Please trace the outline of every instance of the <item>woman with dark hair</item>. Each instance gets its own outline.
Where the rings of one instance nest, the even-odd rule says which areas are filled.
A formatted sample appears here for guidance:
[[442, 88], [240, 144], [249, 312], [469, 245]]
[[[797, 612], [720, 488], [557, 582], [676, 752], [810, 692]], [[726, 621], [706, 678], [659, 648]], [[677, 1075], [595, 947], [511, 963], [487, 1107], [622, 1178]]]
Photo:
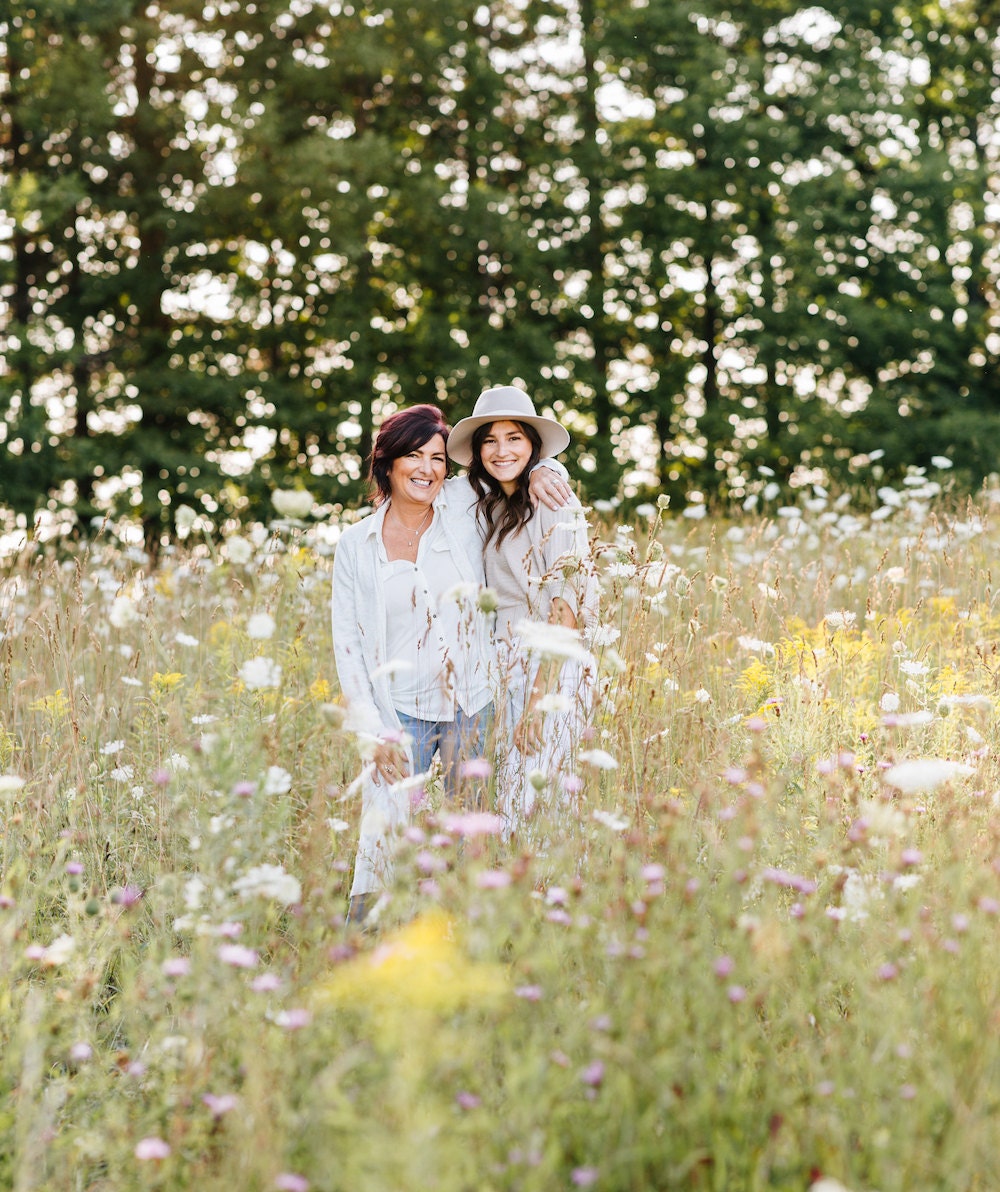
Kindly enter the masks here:
[[[367, 763], [362, 775], [362, 818], [348, 920], [361, 921], [367, 913], [369, 897], [391, 884], [393, 840], [409, 820], [411, 795], [438, 756], [446, 796], [451, 802], [460, 798], [461, 761], [483, 756], [492, 703], [488, 674], [491, 643], [490, 626], [477, 601], [483, 584], [483, 560], [472, 495], [465, 481], [447, 481], [449, 427], [437, 407], [419, 404], [389, 416], [379, 430], [370, 461], [375, 511], [343, 531], [334, 558], [332, 616], [336, 668], [347, 706], [347, 726], [357, 731]], [[568, 489], [558, 476], [541, 469], [533, 484], [543, 500], [556, 501]]]
[[471, 417], [459, 421], [448, 440], [450, 458], [468, 466], [483, 546], [486, 581], [497, 600], [495, 635], [494, 696], [498, 738], [497, 799], [509, 835], [525, 826], [533, 811], [538, 786], [570, 790], [574, 752], [589, 712], [596, 664], [585, 646], [585, 635], [597, 624], [597, 585], [591, 565], [587, 528], [582, 507], [575, 497], [559, 510], [533, 506], [527, 482], [541, 455], [556, 456], [569, 445], [569, 435], [556, 420], [538, 415], [526, 392], [506, 385], [483, 392]]

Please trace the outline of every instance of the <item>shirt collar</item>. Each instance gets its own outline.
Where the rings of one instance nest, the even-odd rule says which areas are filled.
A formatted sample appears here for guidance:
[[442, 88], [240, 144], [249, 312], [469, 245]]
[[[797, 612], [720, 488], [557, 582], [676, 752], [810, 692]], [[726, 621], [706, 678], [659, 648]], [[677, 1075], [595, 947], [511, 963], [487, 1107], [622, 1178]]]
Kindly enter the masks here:
[[382, 528], [389, 505], [388, 501], [381, 504], [376, 510], [367, 520], [366, 537], [370, 539], [381, 534]]

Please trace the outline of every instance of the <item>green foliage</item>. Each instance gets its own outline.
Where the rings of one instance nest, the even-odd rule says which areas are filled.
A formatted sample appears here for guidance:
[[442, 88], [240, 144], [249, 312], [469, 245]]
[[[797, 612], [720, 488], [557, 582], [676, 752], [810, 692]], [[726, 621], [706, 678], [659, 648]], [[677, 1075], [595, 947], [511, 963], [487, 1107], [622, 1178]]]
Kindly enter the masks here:
[[454, 419], [468, 412], [483, 385], [518, 380], [574, 430], [569, 462], [591, 497], [634, 499], [647, 489], [742, 502], [762, 465], [789, 491], [811, 474], [850, 484], [853, 459], [887, 441], [884, 469], [891, 479], [936, 454], [953, 456], [955, 480], [974, 488], [994, 464], [965, 426], [996, 406], [996, 243], [987, 202], [996, 168], [993, 5], [875, 6], [849, 0], [822, 11], [785, 0], [740, 8], [715, 4], [427, 0], [370, 12], [362, 6], [261, 3], [231, 11], [189, 0], [162, 11], [115, 0], [84, 6], [48, 0], [1, 23], [6, 122], [0, 173], [7, 250], [0, 258], [0, 314], [7, 348], [0, 377], [4, 433], [0, 505], [21, 520], [90, 532], [90, 518], [137, 518], [151, 547], [168, 536], [179, 503], [220, 526], [249, 506], [266, 516], [273, 489], [305, 484], [331, 509], [358, 500], [372, 435], [386, 409], [410, 401], [437, 400]]

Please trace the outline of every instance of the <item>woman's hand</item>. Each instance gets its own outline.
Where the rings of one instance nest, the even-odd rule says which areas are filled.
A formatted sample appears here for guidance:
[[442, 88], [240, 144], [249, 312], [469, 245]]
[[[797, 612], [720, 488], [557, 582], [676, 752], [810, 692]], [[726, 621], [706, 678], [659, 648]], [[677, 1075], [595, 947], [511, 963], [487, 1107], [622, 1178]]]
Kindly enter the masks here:
[[572, 490], [559, 474], [547, 466], [537, 466], [531, 471], [528, 484], [530, 500], [536, 508], [540, 501], [550, 509], [557, 510], [565, 506], [572, 496]]
[[376, 782], [383, 782], [391, 784], [399, 781], [408, 774], [405, 752], [398, 743], [381, 742], [376, 747], [373, 754]]
[[537, 688], [533, 688], [523, 713], [514, 728], [514, 745], [525, 756], [539, 752], [544, 744], [544, 713], [538, 705], [544, 693]]

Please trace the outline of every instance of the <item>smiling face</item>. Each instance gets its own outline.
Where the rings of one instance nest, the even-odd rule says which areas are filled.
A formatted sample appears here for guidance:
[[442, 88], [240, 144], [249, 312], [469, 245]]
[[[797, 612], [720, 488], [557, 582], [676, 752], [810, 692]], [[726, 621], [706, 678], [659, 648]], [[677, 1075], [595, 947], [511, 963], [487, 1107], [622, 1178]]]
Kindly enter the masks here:
[[530, 462], [533, 446], [525, 431], [518, 423], [511, 421], [498, 421], [491, 424], [487, 433], [481, 442], [480, 457], [484, 470], [498, 482], [505, 493], [510, 496], [516, 489], [518, 478]]
[[399, 507], [418, 506], [424, 509], [432, 503], [439, 493], [447, 473], [447, 458], [444, 438], [437, 433], [425, 444], [400, 457], [395, 458], [387, 471], [393, 502]]

